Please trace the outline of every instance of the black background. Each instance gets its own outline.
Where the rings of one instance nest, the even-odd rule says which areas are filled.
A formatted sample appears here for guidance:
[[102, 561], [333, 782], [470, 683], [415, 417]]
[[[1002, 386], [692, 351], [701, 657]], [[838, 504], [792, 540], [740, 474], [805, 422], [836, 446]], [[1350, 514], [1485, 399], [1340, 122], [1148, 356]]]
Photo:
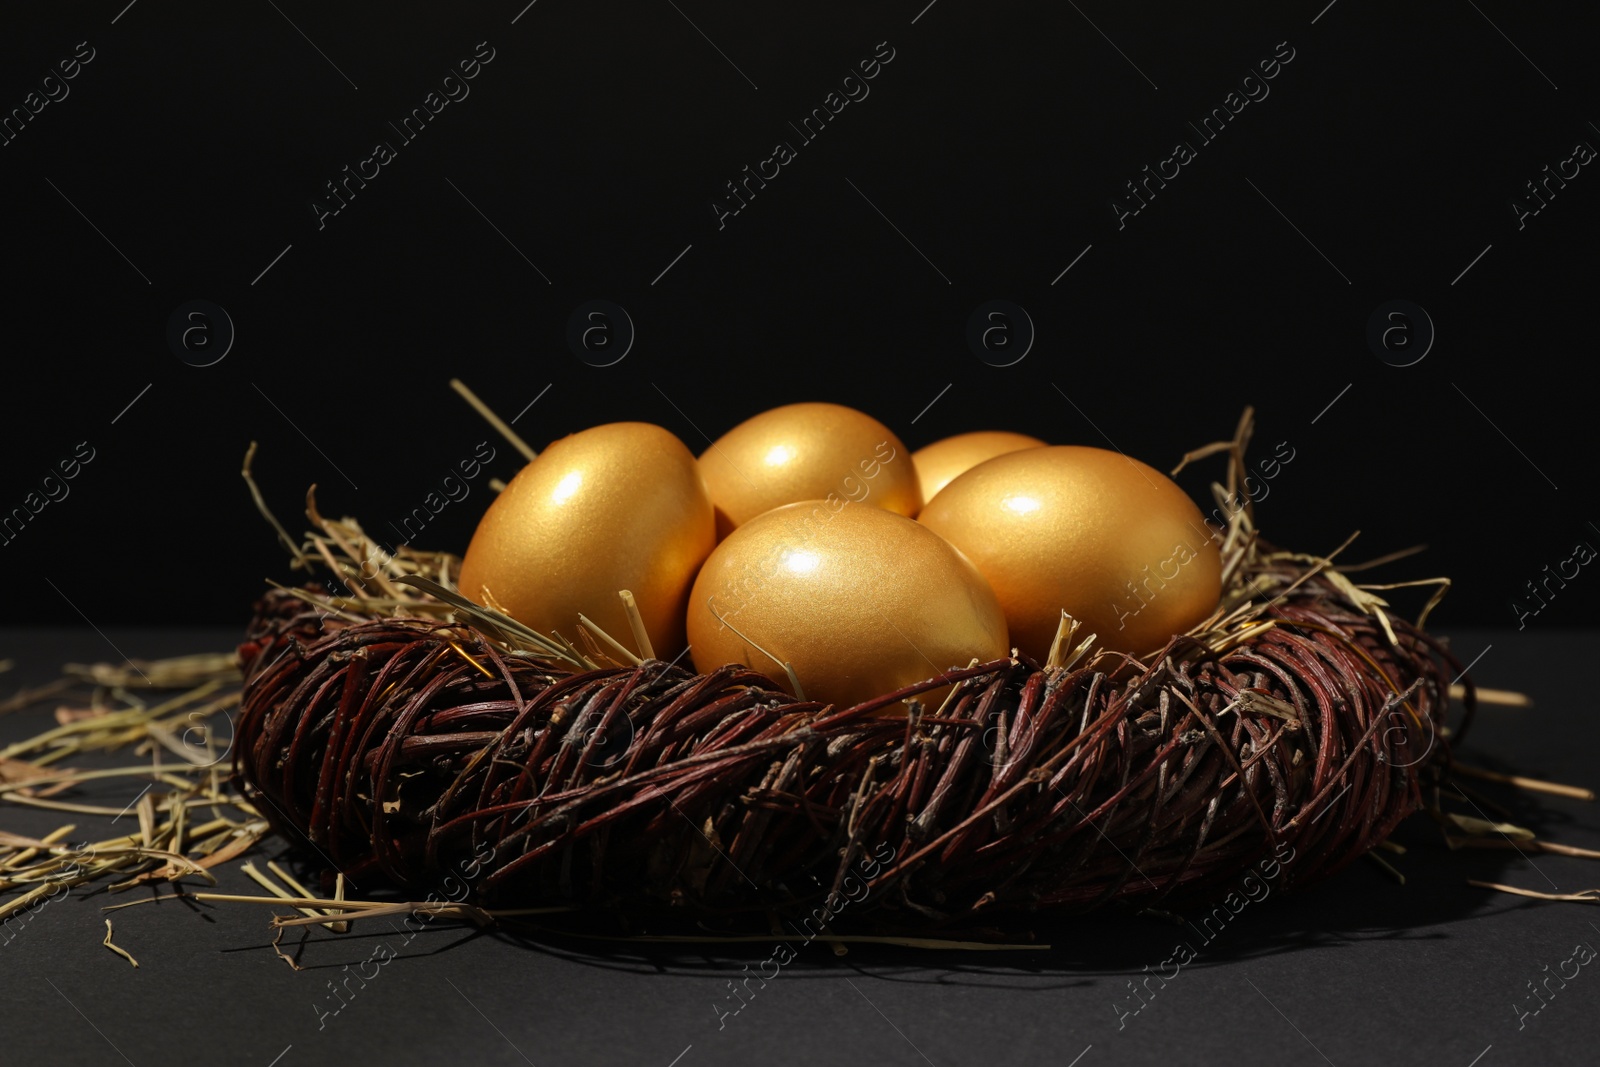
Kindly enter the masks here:
[[[274, 508], [296, 530], [306, 485], [317, 482], [323, 508], [376, 527], [414, 508], [484, 438], [499, 450], [490, 473], [508, 479], [520, 461], [446, 385], [461, 376], [536, 446], [603, 420], [641, 419], [666, 425], [695, 450], [750, 414], [785, 401], [832, 399], [876, 414], [911, 445], [989, 426], [1110, 447], [1169, 469], [1186, 449], [1227, 436], [1246, 403], [1259, 411], [1258, 456], [1282, 440], [1296, 451], [1259, 508], [1266, 536], [1321, 553], [1362, 529], [1353, 559], [1427, 542], [1431, 550], [1385, 577], [1453, 576], [1441, 623], [1516, 625], [1510, 598], [1596, 532], [1587, 376], [1593, 233], [1600, 197], [1587, 167], [1519, 231], [1511, 199], [1594, 130], [1594, 16], [1471, 2], [1193, 5], [887, 4], [571, 3], [313, 7], [115, 2], [12, 14], [0, 45], [0, 107], [15, 108], [49, 69], [87, 40], [96, 58], [0, 152], [7, 217], [0, 509], [10, 512], [82, 440], [96, 459], [7, 545], [3, 621], [240, 624], [264, 579], [288, 574], [237, 473], [247, 442], [262, 443], [256, 470]], [[1122, 230], [1110, 203], [1146, 164], [1153, 167], [1281, 41], [1295, 59]], [[564, 343], [568, 314], [595, 297], [625, 306], [638, 330], [628, 358], [606, 369], [582, 363]], [[206, 369], [185, 365], [166, 344], [167, 317], [193, 298], [225, 307], [238, 333], [228, 357]], [[997, 369], [967, 349], [967, 315], [991, 298], [1026, 307], [1038, 337], [1024, 361]], [[1365, 342], [1368, 315], [1393, 298], [1425, 307], [1438, 339], [1420, 364], [1390, 367]], [[483, 40], [495, 57], [410, 145], [389, 130]], [[886, 40], [895, 57], [811, 144], [789, 130]], [[779, 140], [797, 142], [797, 158], [720, 229], [710, 202]], [[320, 228], [309, 204], [381, 139], [397, 143], [397, 158]], [[417, 538], [423, 547], [463, 548], [489, 494], [484, 478]], [[1528, 623], [1551, 627], [1589, 618], [1582, 576]], [[1183, 479], [1202, 500], [1215, 465]]]

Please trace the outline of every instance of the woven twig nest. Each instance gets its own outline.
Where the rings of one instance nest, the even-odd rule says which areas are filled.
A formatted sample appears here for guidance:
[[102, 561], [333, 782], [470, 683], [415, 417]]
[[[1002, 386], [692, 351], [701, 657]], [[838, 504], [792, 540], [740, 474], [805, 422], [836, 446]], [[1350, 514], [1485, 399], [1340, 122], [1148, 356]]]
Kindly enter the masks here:
[[[355, 523], [324, 520], [311, 508], [317, 552], [356, 592], [347, 597], [282, 588], [262, 598], [240, 654], [246, 681], [235, 746], [237, 775], [261, 812], [359, 884], [382, 878], [411, 892], [506, 907], [577, 906], [630, 916], [674, 912], [726, 929], [803, 916], [872, 930], [946, 929], [1025, 914], [1082, 912], [1108, 904], [1178, 907], [1225, 896], [1251, 872], [1288, 888], [1331, 874], [1386, 838], [1448, 764], [1444, 723], [1457, 662], [1436, 638], [1383, 612], [1383, 602], [1319, 558], [1271, 550], [1255, 536], [1248, 508], [1234, 512], [1224, 541], [1225, 593], [1217, 615], [1146, 660], [1090, 650], [1051, 666], [1021, 656], [967, 667], [848, 709], [797, 700], [744, 666], [700, 674], [658, 661], [579, 670], [518, 648], [513, 634], [404, 583], [413, 574], [449, 588], [458, 560], [404, 549], [373, 574], [370, 545]], [[942, 706], [887, 713], [904, 699], [955, 682]], [[1247, 430], [1231, 447], [1230, 496]]]

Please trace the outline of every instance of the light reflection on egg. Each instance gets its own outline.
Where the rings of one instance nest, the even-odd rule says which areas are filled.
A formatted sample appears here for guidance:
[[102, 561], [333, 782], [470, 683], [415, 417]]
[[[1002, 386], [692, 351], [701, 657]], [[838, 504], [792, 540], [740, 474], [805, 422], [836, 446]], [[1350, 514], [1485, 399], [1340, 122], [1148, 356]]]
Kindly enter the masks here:
[[[791, 663], [807, 698], [847, 706], [966, 665], [975, 657], [984, 661], [1008, 656], [1010, 647], [1003, 612], [984, 579], [958, 550], [913, 519], [852, 503], [835, 510], [821, 500], [772, 509], [739, 527], [715, 549], [697, 577], [690, 600], [688, 632], [695, 669], [706, 672], [728, 663], [744, 664], [790, 689], [781, 662]], [[937, 690], [918, 699], [935, 707], [941, 694]]]
[[628, 422], [593, 427], [554, 442], [512, 479], [483, 516], [463, 560], [459, 580], [460, 591], [475, 602], [498, 608], [543, 634], [556, 629], [572, 640], [580, 612], [625, 644], [631, 629], [617, 592], [632, 591], [657, 656], [670, 658], [684, 648], [684, 614], [694, 574], [714, 545], [714, 519], [694, 455], [672, 434], [653, 424]]
[[1046, 442], [1027, 435], [1003, 431], [978, 431], [948, 437], [925, 446], [912, 454], [925, 502], [931, 501], [943, 487], [956, 477], [980, 463], [997, 456], [1025, 449], [1045, 446]]
[[926, 505], [918, 520], [962, 550], [986, 577], [1004, 609], [1015, 645], [1038, 660], [1046, 658], [1064, 609], [1083, 625], [1082, 635], [1097, 634], [1102, 647], [1138, 654], [1152, 652], [1210, 615], [1220, 596], [1221, 557], [1198, 508], [1182, 489], [1159, 471], [1119, 453], [1081, 446], [1056, 446], [1017, 451], [986, 460], [953, 480]]
[[809, 402], [779, 406], [747, 419], [712, 443], [698, 459], [715, 510], [719, 539], [741, 524], [770, 509], [803, 500], [833, 500], [882, 509], [906, 516], [915, 516], [923, 501], [916, 470], [903, 443], [885, 425], [854, 409], [831, 403]]

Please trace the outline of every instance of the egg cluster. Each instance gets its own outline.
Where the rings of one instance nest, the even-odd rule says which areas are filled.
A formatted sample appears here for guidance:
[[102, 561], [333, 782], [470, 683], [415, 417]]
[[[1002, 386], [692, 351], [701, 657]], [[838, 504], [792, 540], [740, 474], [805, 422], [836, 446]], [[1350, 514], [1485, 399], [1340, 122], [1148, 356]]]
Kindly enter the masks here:
[[1213, 614], [1221, 592], [1220, 552], [1196, 504], [1163, 473], [1119, 453], [998, 431], [960, 434], [911, 453], [889, 428], [859, 411], [829, 403], [797, 403], [765, 411], [731, 429], [696, 458], [671, 432], [647, 423], [612, 423], [556, 440], [512, 480], [485, 513], [466, 553], [458, 580], [462, 594], [542, 632], [571, 632], [580, 614], [614, 637], [635, 632], [619, 591], [630, 590], [650, 646], [640, 652], [668, 660], [688, 649], [699, 672], [738, 662], [811, 699], [847, 706], [941, 674], [950, 669], [1019, 652], [1043, 662], [1066, 612], [1109, 650], [1150, 653]]

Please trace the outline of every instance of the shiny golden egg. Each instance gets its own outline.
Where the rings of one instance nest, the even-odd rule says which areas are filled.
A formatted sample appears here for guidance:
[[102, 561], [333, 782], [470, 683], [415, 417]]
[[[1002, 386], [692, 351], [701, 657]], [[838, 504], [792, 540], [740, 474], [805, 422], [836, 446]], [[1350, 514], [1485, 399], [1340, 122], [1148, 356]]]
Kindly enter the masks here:
[[557, 630], [574, 642], [580, 612], [629, 648], [631, 630], [618, 593], [625, 588], [633, 593], [656, 656], [669, 659], [684, 648], [684, 616], [694, 575], [715, 544], [713, 513], [695, 458], [678, 438], [660, 426], [632, 421], [596, 426], [557, 440], [513, 478], [484, 514], [462, 562], [459, 586], [464, 597], [503, 611], [542, 634]]
[[[782, 662], [790, 663], [806, 698], [845, 707], [969, 664], [1010, 655], [1004, 612], [982, 576], [962, 554], [928, 528], [902, 515], [863, 505], [808, 501], [770, 510], [740, 526], [712, 552], [695, 582], [687, 618], [693, 664], [701, 673], [732, 662], [747, 665], [792, 692]], [[939, 692], [919, 697], [924, 706], [937, 706]]]
[[1027, 435], [1005, 431], [978, 431], [947, 437], [915, 451], [912, 456], [925, 501], [930, 500], [955, 477], [978, 464], [996, 456], [1026, 449], [1046, 446], [1047, 442]]
[[1012, 638], [1021, 651], [1044, 660], [1065, 610], [1083, 625], [1078, 638], [1097, 633], [1101, 647], [1138, 654], [1156, 651], [1171, 637], [1204, 620], [1216, 608], [1220, 595], [1221, 555], [1196, 504], [1163, 473], [1117, 452], [1082, 446], [1054, 446], [1015, 452], [987, 460], [951, 481], [922, 511], [919, 521], [963, 551], [986, 577], [1005, 610]]
[[852, 408], [830, 403], [809, 402], [785, 405], [760, 413], [733, 428], [707, 448], [698, 460], [716, 513], [719, 539], [743, 523], [772, 508], [808, 499], [857, 504], [914, 517], [923, 503], [915, 468], [903, 443], [882, 423]]

